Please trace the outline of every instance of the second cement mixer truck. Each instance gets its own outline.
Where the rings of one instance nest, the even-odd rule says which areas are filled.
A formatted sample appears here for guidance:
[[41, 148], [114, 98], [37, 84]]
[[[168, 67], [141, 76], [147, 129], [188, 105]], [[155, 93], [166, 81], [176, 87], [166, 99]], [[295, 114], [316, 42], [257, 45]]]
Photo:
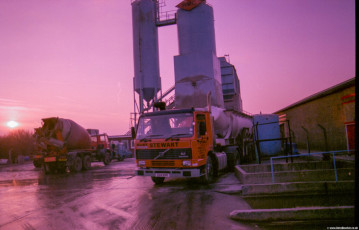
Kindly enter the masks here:
[[67, 168], [71, 171], [76, 172], [89, 169], [92, 161], [103, 161], [106, 166], [111, 162], [111, 152], [105, 148], [93, 148], [91, 145], [91, 139], [86, 129], [69, 119], [65, 119], [56, 117], [42, 119], [43, 123], [42, 127], [35, 129], [37, 147], [40, 149], [43, 155], [43, 170], [45, 174], [60, 172], [58, 173], [65, 172]]

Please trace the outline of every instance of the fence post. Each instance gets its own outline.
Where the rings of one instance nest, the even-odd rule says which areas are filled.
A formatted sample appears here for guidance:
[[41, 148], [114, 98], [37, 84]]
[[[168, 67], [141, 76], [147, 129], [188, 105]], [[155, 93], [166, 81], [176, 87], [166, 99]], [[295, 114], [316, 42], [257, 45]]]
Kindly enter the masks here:
[[335, 152], [332, 152], [333, 156], [333, 162], [334, 166], [335, 176], [336, 182], [338, 182], [337, 170], [336, 167], [335, 156]]
[[258, 121], [255, 126], [255, 135], [256, 139], [255, 141], [256, 151], [256, 155], [258, 164], [261, 164], [261, 154], [260, 145], [258, 131], [258, 123], [259, 125]]
[[[289, 151], [291, 156], [293, 155], [292, 139], [290, 124], [290, 121], [288, 120], [287, 119], [287, 123], [289, 131], [289, 141], [290, 151]], [[293, 157], [291, 157], [291, 162], [292, 164], [293, 162]]]
[[272, 180], [273, 185], [275, 183], [274, 176], [274, 170], [272, 157], [270, 158], [271, 166]]

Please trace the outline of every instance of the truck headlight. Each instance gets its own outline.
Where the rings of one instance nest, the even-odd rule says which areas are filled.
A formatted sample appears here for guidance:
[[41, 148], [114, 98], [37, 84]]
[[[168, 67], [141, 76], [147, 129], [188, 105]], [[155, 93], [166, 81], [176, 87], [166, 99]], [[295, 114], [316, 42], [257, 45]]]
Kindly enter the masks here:
[[183, 161], [183, 166], [191, 166], [191, 161]]
[[145, 161], [138, 161], [138, 165], [141, 166], [145, 166]]

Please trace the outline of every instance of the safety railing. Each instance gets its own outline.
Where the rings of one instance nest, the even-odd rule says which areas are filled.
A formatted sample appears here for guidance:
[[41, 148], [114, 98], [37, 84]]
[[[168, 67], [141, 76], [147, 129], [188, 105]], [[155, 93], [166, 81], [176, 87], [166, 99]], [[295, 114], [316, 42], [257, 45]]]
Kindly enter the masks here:
[[[259, 139], [259, 135], [258, 126], [262, 126], [275, 124], [279, 124], [279, 122], [278, 121], [265, 123], [260, 123], [258, 122], [253, 124], [253, 127], [252, 127], [255, 144], [256, 155], [258, 164], [259, 163], [260, 165], [262, 160], [261, 161], [262, 156], [260, 143], [262, 142], [266, 142], [281, 141], [283, 146], [284, 143], [284, 150], [286, 154], [286, 156], [290, 155], [291, 156], [293, 155], [292, 136], [292, 132], [290, 126], [290, 121], [286, 120], [288, 131], [289, 136], [287, 137], [276, 138], [266, 139]], [[293, 158], [291, 158], [291, 162], [293, 163]], [[288, 162], [288, 159], [285, 160]]]
[[335, 153], [353, 152], [356, 150], [340, 150], [336, 151], [321, 152], [313, 153], [301, 154], [286, 156], [281, 156], [271, 157], [270, 160], [271, 165], [272, 181], [273, 185], [275, 182], [274, 172], [273, 159], [282, 159], [296, 157], [303, 157], [316, 155], [325, 154], [332, 154], [333, 158], [334, 173], [335, 175], [336, 182], [338, 181], [337, 168], [336, 169]]
[[164, 21], [175, 20], [176, 16], [176, 12], [178, 11], [172, 10], [170, 11], [160, 12], [158, 15], [158, 22]]

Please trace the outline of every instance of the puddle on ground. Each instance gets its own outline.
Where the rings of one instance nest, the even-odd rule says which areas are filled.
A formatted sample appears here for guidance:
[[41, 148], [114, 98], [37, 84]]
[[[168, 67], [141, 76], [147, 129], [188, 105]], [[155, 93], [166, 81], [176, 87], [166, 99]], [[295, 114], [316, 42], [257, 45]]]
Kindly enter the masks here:
[[0, 187], [18, 186], [24, 186], [37, 185], [38, 183], [38, 179], [31, 179], [17, 180], [13, 179], [15, 180], [8, 180], [0, 181]]

